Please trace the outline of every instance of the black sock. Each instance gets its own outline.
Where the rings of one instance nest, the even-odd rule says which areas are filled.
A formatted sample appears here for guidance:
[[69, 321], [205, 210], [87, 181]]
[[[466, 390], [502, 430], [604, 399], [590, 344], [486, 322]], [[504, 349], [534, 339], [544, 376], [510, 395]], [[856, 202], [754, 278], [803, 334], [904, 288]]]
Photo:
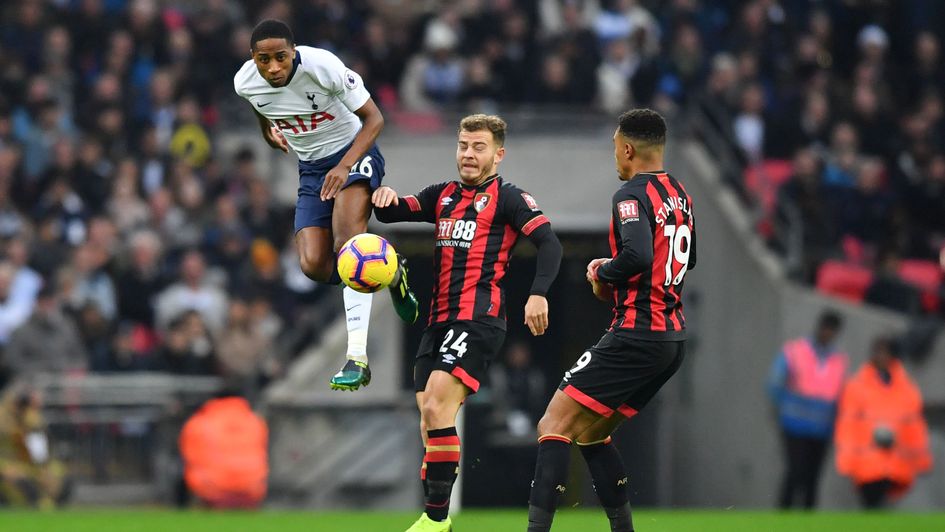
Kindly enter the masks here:
[[426, 514], [435, 521], [444, 521], [448, 515], [450, 495], [458, 473], [460, 450], [460, 442], [455, 426], [441, 429], [427, 431], [428, 441], [424, 461], [427, 465], [426, 474]]
[[566, 491], [566, 486], [570, 456], [571, 441], [563, 436], [549, 435], [539, 439], [538, 452], [535, 475], [532, 484], [529, 502], [529, 517], [528, 532], [549, 532], [560, 495]]
[[422, 483], [424, 494], [425, 501], [429, 494], [429, 490], [426, 477], [427, 471], [427, 465], [424, 459], [420, 471], [420, 478]]
[[590, 471], [598, 497], [610, 520], [612, 532], [632, 532], [633, 528], [628, 496], [628, 478], [626, 474], [626, 470], [619, 453], [609, 437], [603, 441], [585, 445], [579, 443], [579, 447]]

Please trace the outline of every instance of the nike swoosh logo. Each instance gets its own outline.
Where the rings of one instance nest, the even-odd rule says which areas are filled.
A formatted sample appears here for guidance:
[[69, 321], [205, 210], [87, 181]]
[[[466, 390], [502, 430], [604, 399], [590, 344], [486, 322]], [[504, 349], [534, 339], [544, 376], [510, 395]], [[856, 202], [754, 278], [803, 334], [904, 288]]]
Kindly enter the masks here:
[[266, 106], [272, 103], [272, 102], [263, 103], [257, 102], [256, 103], [257, 107], [261, 108]]
[[349, 312], [354, 309], [361, 306], [361, 304], [357, 304], [346, 308], [346, 311], [350, 311]]

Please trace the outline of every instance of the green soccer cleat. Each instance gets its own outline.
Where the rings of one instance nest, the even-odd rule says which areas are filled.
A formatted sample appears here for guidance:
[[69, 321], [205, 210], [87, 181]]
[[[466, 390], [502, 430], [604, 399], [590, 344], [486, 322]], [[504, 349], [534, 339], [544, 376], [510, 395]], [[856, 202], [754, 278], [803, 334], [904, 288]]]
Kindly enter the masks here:
[[448, 516], [444, 521], [435, 521], [428, 517], [427, 513], [423, 513], [420, 517], [406, 532], [452, 532], [451, 520]]
[[336, 390], [353, 391], [357, 390], [362, 386], [367, 386], [371, 380], [371, 373], [368, 364], [348, 359], [344, 367], [331, 378], [330, 383], [331, 390]]
[[395, 309], [398, 315], [401, 319], [409, 324], [415, 323], [419, 315], [419, 304], [408, 283], [407, 274], [406, 260], [401, 254], [397, 255], [399, 264], [397, 272], [395, 276], [396, 280], [389, 287]]

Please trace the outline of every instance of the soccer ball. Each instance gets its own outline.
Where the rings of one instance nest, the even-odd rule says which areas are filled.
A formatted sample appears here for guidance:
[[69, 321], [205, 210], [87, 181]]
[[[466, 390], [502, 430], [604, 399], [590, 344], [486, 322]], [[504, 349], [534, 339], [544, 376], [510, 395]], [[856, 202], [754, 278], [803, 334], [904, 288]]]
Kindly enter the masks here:
[[357, 234], [347, 241], [339, 251], [337, 261], [337, 269], [342, 281], [353, 290], [363, 293], [372, 293], [388, 286], [394, 279], [398, 266], [396, 253], [392, 245], [385, 238], [369, 233]]

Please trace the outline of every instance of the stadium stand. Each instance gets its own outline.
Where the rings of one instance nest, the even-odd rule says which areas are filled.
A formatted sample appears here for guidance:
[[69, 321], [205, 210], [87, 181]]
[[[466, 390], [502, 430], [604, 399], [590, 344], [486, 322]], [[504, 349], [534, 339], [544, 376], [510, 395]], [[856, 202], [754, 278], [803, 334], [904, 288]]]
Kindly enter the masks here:
[[[145, 464], [128, 457], [166, 437], [166, 425], [183, 420], [180, 404], [193, 405], [226, 383], [256, 398], [268, 384], [276, 437], [282, 430], [306, 439], [300, 420], [332, 420], [331, 403], [305, 396], [306, 382], [330, 371], [322, 340], [337, 326], [337, 297], [301, 274], [291, 232], [295, 170], [261, 150], [253, 116], [232, 90], [232, 75], [248, 57], [249, 34], [255, 21], [273, 16], [290, 22], [299, 42], [331, 49], [362, 75], [389, 122], [392, 170], [420, 163], [394, 147], [398, 135], [452, 134], [454, 115], [473, 110], [516, 114], [511, 135], [533, 156], [551, 132], [571, 137], [542, 148], [562, 153], [594, 123], [609, 129], [613, 113], [634, 106], [652, 106], [670, 118], [679, 136], [696, 139], [723, 173], [718, 184], [736, 195], [752, 229], [778, 256], [789, 277], [842, 301], [862, 303], [877, 279], [886, 279], [885, 257], [896, 255], [895, 278], [917, 289], [921, 311], [938, 320], [944, 311], [942, 273], [945, 257], [945, 89], [945, 2], [617, 0], [474, 0], [465, 2], [249, 0], [24, 0], [0, 4], [0, 347], [0, 385], [30, 372], [10, 363], [9, 346], [22, 353], [23, 330], [45, 299], [77, 335], [84, 361], [70, 366], [51, 364], [35, 383], [47, 390], [50, 430], [94, 458], [79, 472], [90, 501], [103, 501], [125, 493], [153, 498], [154, 488], [141, 489], [141, 477], [157, 482], [162, 500], [170, 500], [173, 457], [157, 454]], [[303, 500], [338, 504], [345, 490], [374, 489], [382, 506], [401, 503], [395, 474], [412, 467], [407, 459], [388, 465], [378, 486], [344, 477], [323, 493], [310, 494], [313, 477], [294, 478], [291, 467], [274, 468], [274, 483], [283, 483], [286, 505]], [[369, 441], [390, 430], [393, 442], [408, 441], [409, 423], [392, 424], [382, 415], [403, 407], [386, 395], [357, 441]], [[322, 472], [345, 458], [342, 451], [302, 459]], [[193, 313], [180, 294], [191, 289], [215, 303]], [[654, 491], [650, 502], [694, 502], [698, 496]], [[586, 200], [556, 188], [554, 199], [569, 207]], [[382, 457], [371, 454], [356, 471], [381, 470]], [[130, 479], [139, 490], [106, 489], [100, 484]], [[105, 464], [102, 449], [121, 449], [117, 466]], [[804, 323], [765, 328], [772, 339]], [[751, 306], [757, 316], [780, 316], [782, 310]], [[592, 226], [583, 219], [562, 221], [583, 232]], [[789, 304], [814, 305], [806, 296], [791, 294]], [[574, 241], [576, 261], [592, 253]], [[545, 376], [559, 378], [557, 354]], [[317, 367], [295, 365], [304, 351]], [[315, 414], [299, 414], [300, 404], [317, 408]], [[869, 314], [870, 327], [890, 323]], [[289, 444], [273, 455], [293, 456]], [[717, 467], [743, 467], [720, 458]], [[945, 404], [945, 397], [931, 396], [930, 405]], [[326, 447], [340, 441], [320, 433]], [[708, 434], [718, 428], [693, 424]]]

